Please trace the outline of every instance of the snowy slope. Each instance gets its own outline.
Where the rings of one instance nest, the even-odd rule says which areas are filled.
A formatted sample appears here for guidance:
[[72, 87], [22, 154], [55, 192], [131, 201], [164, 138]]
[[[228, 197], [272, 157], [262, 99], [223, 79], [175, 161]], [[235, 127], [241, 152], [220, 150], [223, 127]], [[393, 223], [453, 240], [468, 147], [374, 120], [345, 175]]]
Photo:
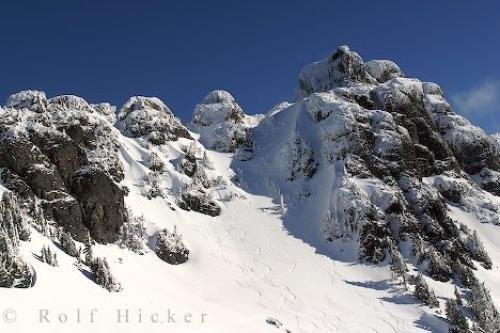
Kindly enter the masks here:
[[[279, 209], [269, 198], [247, 194], [245, 198], [229, 203], [220, 217], [210, 218], [200, 214], [172, 211], [162, 199], [149, 200], [140, 195], [140, 189], [133, 185], [143, 172], [135, 161], [130, 160], [126, 165], [126, 183], [132, 188], [127, 203], [136, 214], [143, 214], [152, 229], [176, 225], [193, 253], [189, 262], [179, 266], [170, 266], [159, 260], [153, 252], [141, 256], [114, 246], [98, 246], [96, 253], [107, 257], [114, 273], [122, 284], [123, 292], [113, 295], [96, 285], [74, 266], [74, 259], [59, 251], [60, 267], [54, 268], [42, 263], [35, 258], [42, 245], [51, 243], [35, 231], [31, 242], [23, 244], [24, 256], [38, 273], [38, 281], [30, 292], [20, 289], [2, 290], [2, 303], [19, 312], [20, 321], [7, 326], [20, 332], [36, 327], [41, 332], [66, 332], [68, 325], [54, 324], [41, 325], [37, 323], [39, 309], [50, 309], [50, 315], [66, 311], [76, 321], [74, 311], [79, 307], [87, 316], [90, 309], [97, 308], [96, 325], [86, 323], [82, 313], [82, 324], [71, 325], [72, 331], [87, 332], [89, 328], [102, 331], [116, 327], [125, 332], [136, 332], [137, 328], [152, 332], [162, 332], [172, 324], [116, 324], [116, 308], [129, 308], [131, 314], [141, 309], [145, 315], [170, 309], [178, 313], [189, 312], [195, 314], [207, 313], [205, 324], [175, 324], [175, 332], [273, 332], [278, 330], [265, 322], [268, 317], [277, 319], [293, 332], [363, 332], [367, 330], [405, 332], [423, 332], [427, 320], [422, 309], [389, 280], [387, 268], [367, 267], [353, 265], [316, 254], [313, 248], [288, 234], [283, 228]], [[230, 174], [230, 156], [212, 151], [210, 155], [221, 173]], [[137, 147], [124, 138], [124, 150], [130, 156], [140, 157]]]

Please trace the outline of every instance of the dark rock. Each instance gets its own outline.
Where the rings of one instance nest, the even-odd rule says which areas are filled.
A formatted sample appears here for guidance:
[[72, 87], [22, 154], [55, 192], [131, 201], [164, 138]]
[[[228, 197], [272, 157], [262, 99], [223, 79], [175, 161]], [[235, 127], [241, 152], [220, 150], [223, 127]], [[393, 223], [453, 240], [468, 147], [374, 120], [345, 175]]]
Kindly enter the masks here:
[[126, 209], [125, 209], [123, 192], [119, 186], [115, 184], [111, 177], [101, 170], [94, 169], [90, 169], [76, 174], [73, 178], [71, 188], [73, 194], [80, 204], [82, 212], [82, 216], [83, 222], [90, 232], [92, 238], [99, 242], [104, 243], [114, 242], [118, 240], [121, 227], [126, 219]]
[[200, 192], [200, 195], [194, 195], [190, 193], [184, 193], [182, 197], [183, 203], [179, 204], [179, 207], [186, 210], [187, 206], [191, 210], [205, 214], [211, 216], [216, 216], [220, 215], [221, 211], [220, 207], [217, 203], [204, 200], [202, 198], [204, 194]]

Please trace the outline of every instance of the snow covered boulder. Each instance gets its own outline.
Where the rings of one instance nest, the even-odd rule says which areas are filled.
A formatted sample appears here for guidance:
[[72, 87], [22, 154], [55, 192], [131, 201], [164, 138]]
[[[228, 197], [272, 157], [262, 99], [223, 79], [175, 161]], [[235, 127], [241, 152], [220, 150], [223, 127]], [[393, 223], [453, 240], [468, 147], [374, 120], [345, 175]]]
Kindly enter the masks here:
[[390, 79], [398, 77], [403, 77], [404, 75], [397, 64], [391, 61], [387, 60], [373, 60], [367, 62], [364, 64], [365, 68], [370, 75], [380, 83], [386, 82]]
[[175, 227], [173, 232], [171, 232], [166, 229], [157, 232], [156, 235], [155, 252], [159, 258], [168, 263], [172, 265], [182, 264], [188, 261], [189, 255], [189, 251], [184, 244], [181, 236], [177, 232]]
[[170, 109], [159, 99], [155, 97], [133, 96], [124, 105], [118, 114], [118, 126], [124, 135], [135, 138], [142, 137], [147, 141], [156, 145], [161, 145], [168, 141], [174, 141], [180, 138], [186, 138], [190, 139], [191, 137], [188, 131], [174, 115]]
[[247, 132], [250, 127], [254, 127], [262, 117], [258, 117], [245, 115], [242, 109], [237, 103], [234, 98], [229, 92], [221, 90], [217, 90], [209, 93], [195, 108], [193, 114], [193, 118], [189, 125], [190, 129], [200, 134], [200, 140], [207, 148], [214, 149], [221, 152], [234, 152], [237, 147], [247, 142]]
[[27, 109], [39, 113], [47, 111], [48, 102], [45, 93], [40, 91], [26, 90], [12, 95], [9, 97], [5, 106], [6, 108], [23, 109]]
[[333, 89], [337, 87], [341, 87], [353, 85], [357, 83], [376, 83], [376, 81], [366, 70], [362, 59], [357, 53], [352, 51], [346, 46], [340, 46], [330, 57], [308, 65], [303, 68], [299, 75], [299, 86], [298, 97], [304, 97], [316, 92], [325, 92]]

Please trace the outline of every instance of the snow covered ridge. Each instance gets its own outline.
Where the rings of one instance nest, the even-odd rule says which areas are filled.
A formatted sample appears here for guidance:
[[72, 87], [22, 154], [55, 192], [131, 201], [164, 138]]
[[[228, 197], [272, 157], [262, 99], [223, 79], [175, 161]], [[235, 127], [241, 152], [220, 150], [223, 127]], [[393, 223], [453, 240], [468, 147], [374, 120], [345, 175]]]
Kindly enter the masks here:
[[[500, 159], [497, 140], [452, 111], [439, 85], [406, 77], [394, 62], [386, 60], [365, 61], [344, 45], [327, 58], [304, 68], [300, 73], [296, 101], [276, 104], [266, 115], [247, 116], [231, 94], [219, 89], [208, 94], [194, 109], [192, 121], [185, 127], [164, 102], [155, 97], [133, 96], [119, 109], [107, 103], [91, 104], [79, 96], [66, 95], [47, 98], [43, 92], [25, 91], [11, 96], [0, 112], [0, 286], [18, 290], [0, 290], [2, 300], [19, 306], [23, 319], [39, 307], [52, 312], [74, 308], [75, 300], [91, 309], [99, 306], [116, 318], [110, 303], [164, 313], [167, 301], [184, 311], [208, 315], [209, 321], [176, 326], [182, 332], [218, 331], [229, 332], [358, 332], [366, 330], [404, 332], [498, 332], [500, 325], [496, 308], [500, 303], [498, 228], [500, 224]], [[138, 329], [101, 318], [100, 327], [89, 322], [74, 326], [76, 333], [117, 328], [128, 333]], [[14, 330], [52, 332], [69, 326], [43, 326], [25, 319]], [[164, 332], [166, 327], [143, 322], [139, 328], [149, 332]], [[61, 289], [61, 296], [53, 297], [52, 289]]]

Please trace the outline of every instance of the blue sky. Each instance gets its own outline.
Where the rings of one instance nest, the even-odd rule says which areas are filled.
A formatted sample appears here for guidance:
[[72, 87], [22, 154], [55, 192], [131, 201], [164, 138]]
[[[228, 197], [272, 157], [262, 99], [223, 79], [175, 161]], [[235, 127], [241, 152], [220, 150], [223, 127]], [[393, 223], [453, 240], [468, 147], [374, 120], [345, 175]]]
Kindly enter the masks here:
[[194, 106], [208, 92], [215, 89], [228, 89], [248, 113], [264, 112], [276, 103], [293, 97], [298, 73], [303, 65], [327, 56], [341, 44], [346, 44], [360, 53], [364, 60], [386, 58], [396, 61], [408, 76], [438, 82], [459, 111], [490, 132], [500, 131], [500, 1], [494, 1], [290, 1], [159, 1], [102, 1], [38, 1], [2, 1], [0, 6], [0, 100], [4, 101], [11, 93], [28, 88], [43, 90], [50, 96], [61, 94], [77, 94], [92, 102], [108, 101], [120, 107], [130, 95], [153, 95], [162, 98], [182, 120], [189, 119]]

